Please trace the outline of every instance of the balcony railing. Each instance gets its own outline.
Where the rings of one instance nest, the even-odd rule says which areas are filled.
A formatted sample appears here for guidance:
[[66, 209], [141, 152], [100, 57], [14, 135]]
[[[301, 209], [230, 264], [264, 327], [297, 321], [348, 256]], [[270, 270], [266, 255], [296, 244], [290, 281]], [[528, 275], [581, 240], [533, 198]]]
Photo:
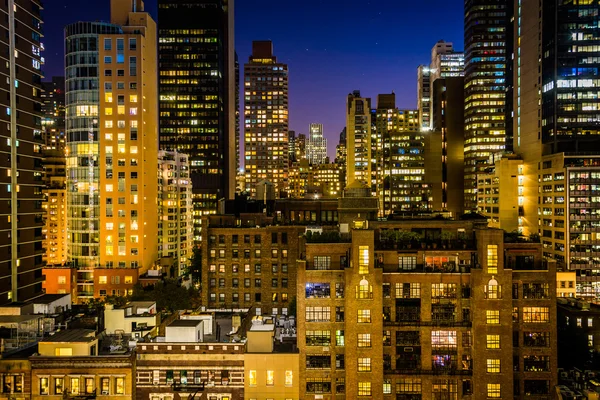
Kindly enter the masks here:
[[400, 321], [384, 321], [384, 326], [436, 326], [459, 327], [471, 327], [473, 322], [469, 321], [450, 321], [446, 320], [424, 321], [407, 321], [404, 320]]
[[388, 370], [384, 371], [384, 374], [405, 375], [452, 375], [471, 376], [473, 372], [472, 370], [450, 369], [427, 369], [416, 368], [412, 369], [396, 369]]

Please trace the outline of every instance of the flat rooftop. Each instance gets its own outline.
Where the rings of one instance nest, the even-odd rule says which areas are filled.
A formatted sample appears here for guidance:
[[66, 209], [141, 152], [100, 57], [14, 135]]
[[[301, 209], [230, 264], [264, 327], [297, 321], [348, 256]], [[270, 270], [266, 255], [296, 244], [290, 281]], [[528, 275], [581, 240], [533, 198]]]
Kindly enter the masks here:
[[167, 326], [170, 327], [195, 327], [202, 323], [203, 320], [197, 319], [177, 319]]
[[31, 301], [30, 303], [33, 304], [49, 304], [54, 302], [62, 298], [69, 296], [69, 294], [44, 294], [44, 295]]
[[48, 342], [75, 342], [86, 343], [94, 341], [96, 338], [96, 333], [94, 330], [84, 329], [68, 329], [59, 332], [40, 341], [41, 343]]

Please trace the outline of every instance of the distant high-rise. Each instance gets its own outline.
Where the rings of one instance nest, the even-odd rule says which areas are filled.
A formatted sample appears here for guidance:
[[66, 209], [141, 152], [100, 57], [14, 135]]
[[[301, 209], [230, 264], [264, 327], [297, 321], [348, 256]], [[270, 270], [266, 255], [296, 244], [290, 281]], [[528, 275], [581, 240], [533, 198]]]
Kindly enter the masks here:
[[0, 22], [4, 34], [0, 46], [3, 56], [0, 71], [4, 77], [1, 89], [2, 97], [2, 111], [0, 115], [0, 141], [2, 156], [0, 160], [0, 252], [0, 306], [14, 301], [25, 302], [42, 294], [43, 268], [42, 230], [43, 222], [42, 196], [43, 182], [42, 150], [43, 144], [41, 102], [42, 53], [43, 46], [40, 42], [42, 34], [41, 2], [36, 0], [8, 0], [0, 4], [0, 10], [3, 16]]
[[56, 150], [63, 155], [65, 151], [65, 77], [52, 77], [51, 81], [42, 82], [42, 90], [41, 94], [42, 104], [42, 121], [44, 141], [44, 149]]
[[299, 133], [296, 137], [295, 142], [296, 156], [296, 160], [299, 161], [302, 159], [306, 158], [307, 140], [307, 138], [305, 134]]
[[442, 40], [436, 43], [432, 49], [431, 56], [430, 73], [431, 71], [431, 84], [433, 85], [436, 79], [443, 78], [464, 76], [464, 53], [454, 51], [453, 44]]
[[234, 195], [236, 167], [236, 115], [236, 78], [233, 28], [234, 0], [158, 0], [159, 67], [160, 149], [164, 150], [185, 152], [190, 156], [191, 174], [193, 189], [195, 240], [200, 240], [202, 215], [216, 213], [219, 198], [230, 198]]
[[311, 123], [309, 127], [309, 135], [307, 147], [307, 158], [310, 164], [316, 165], [324, 163], [327, 156], [327, 140], [323, 134], [323, 125], [318, 123]]
[[296, 135], [295, 131], [289, 129], [288, 134], [288, 148], [289, 162], [292, 163], [296, 161], [297, 160], [296, 155]]
[[346, 184], [350, 186], [355, 180], [371, 187], [371, 156], [372, 152], [371, 141], [371, 99], [361, 97], [360, 91], [356, 90], [348, 95], [347, 100], [346, 130], [347, 146], [347, 164], [346, 169], [347, 173]]
[[418, 97], [417, 101], [420, 123], [420, 129], [427, 130], [431, 129], [431, 74], [430, 67], [425, 65], [420, 65], [417, 70], [418, 78]]
[[288, 65], [278, 62], [273, 53], [273, 46], [271, 41], [254, 41], [251, 55], [244, 69], [244, 115], [246, 186], [252, 194], [256, 194], [256, 185], [263, 180], [267, 180], [274, 185], [277, 194], [287, 190], [289, 161], [288, 146]]
[[464, 38], [465, 42], [465, 113], [465, 137], [464, 152], [465, 168], [464, 172], [465, 210], [473, 210], [477, 209], [476, 192], [477, 173], [484, 171], [493, 156], [499, 157], [505, 148], [505, 88], [507, 26], [508, 21], [507, 10], [507, 0], [465, 0]]

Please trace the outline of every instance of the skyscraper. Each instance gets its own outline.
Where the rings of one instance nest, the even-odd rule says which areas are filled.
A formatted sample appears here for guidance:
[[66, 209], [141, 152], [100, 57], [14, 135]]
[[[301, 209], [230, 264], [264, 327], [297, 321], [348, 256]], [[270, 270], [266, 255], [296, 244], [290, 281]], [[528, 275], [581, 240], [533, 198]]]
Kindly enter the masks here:
[[600, 207], [597, 198], [597, 189], [600, 184], [600, 144], [597, 137], [600, 132], [598, 127], [600, 103], [596, 90], [600, 82], [598, 51], [595, 39], [600, 31], [600, 6], [595, 2], [565, 2], [553, 0], [530, 4], [514, 0], [515, 25], [513, 30], [515, 55], [513, 82], [514, 118], [514, 150], [523, 158], [523, 193], [519, 197], [520, 215], [525, 229], [540, 235], [545, 257], [554, 258], [559, 267], [577, 272], [577, 296], [600, 298], [600, 280], [596, 272], [600, 267], [600, 260], [597, 250], [598, 228], [600, 224]]
[[307, 158], [310, 164], [315, 165], [324, 163], [327, 156], [327, 140], [323, 134], [323, 125], [318, 123], [311, 123], [309, 127], [309, 136], [307, 146]]
[[454, 51], [453, 43], [447, 42], [440, 40], [432, 47], [430, 68], [431, 76], [431, 84], [433, 85], [436, 79], [443, 78], [464, 76], [464, 53]]
[[420, 121], [420, 128], [424, 130], [429, 130], [431, 127], [431, 74], [430, 67], [421, 64], [418, 68], [418, 97], [417, 101]]
[[161, 150], [186, 152], [190, 157], [194, 212], [195, 240], [200, 240], [201, 230], [201, 216], [216, 212], [218, 199], [232, 197], [235, 191], [236, 158], [236, 78], [233, 27], [234, 0], [158, 0], [159, 39], [160, 145]]
[[371, 160], [372, 156], [371, 137], [371, 99], [361, 97], [360, 91], [356, 90], [347, 96], [347, 102], [346, 128], [347, 148], [347, 165], [346, 169], [347, 173], [346, 184], [350, 186], [355, 180], [371, 187]]
[[262, 180], [267, 180], [274, 185], [277, 195], [287, 189], [289, 161], [288, 146], [288, 65], [277, 62], [277, 58], [273, 54], [273, 46], [271, 41], [254, 41], [251, 54], [244, 70], [244, 99], [245, 163], [247, 176], [246, 183], [248, 189], [254, 196], [256, 192], [255, 186]]
[[41, 86], [42, 45], [40, 41], [42, 36], [41, 2], [36, 0], [9, 0], [0, 4], [3, 16], [0, 25], [7, 35], [0, 45], [5, 58], [0, 67], [1, 74], [6, 77], [1, 89], [3, 105], [0, 115], [0, 150], [3, 154], [0, 163], [0, 244], [0, 306], [15, 301], [27, 301], [42, 294], [42, 269], [43, 265], [42, 230], [42, 191], [43, 187], [42, 150], [43, 145], [40, 96]]
[[465, 19], [464, 23], [465, 57], [465, 143], [464, 151], [465, 167], [465, 210], [476, 210], [476, 175], [487, 167], [491, 156], [501, 154], [505, 148], [505, 74], [507, 59], [506, 49], [507, 11], [507, 0], [465, 0]]
[[42, 82], [42, 90], [41, 94], [42, 102], [42, 121], [45, 149], [50, 149], [55, 150], [64, 155], [65, 147], [65, 77], [52, 77], [51, 81]]
[[[157, 171], [158, 131], [156, 63], [156, 24], [144, 10], [142, 1], [111, 0], [111, 23], [82, 22], [66, 26], [67, 128], [67, 180], [69, 259], [77, 271], [77, 301], [110, 294], [119, 294], [117, 290], [132, 290], [134, 276], [152, 266], [157, 257]], [[131, 270], [128, 289], [120, 287], [111, 293], [106, 285], [108, 276], [115, 267]], [[109, 271], [106, 275], [98, 270]]]

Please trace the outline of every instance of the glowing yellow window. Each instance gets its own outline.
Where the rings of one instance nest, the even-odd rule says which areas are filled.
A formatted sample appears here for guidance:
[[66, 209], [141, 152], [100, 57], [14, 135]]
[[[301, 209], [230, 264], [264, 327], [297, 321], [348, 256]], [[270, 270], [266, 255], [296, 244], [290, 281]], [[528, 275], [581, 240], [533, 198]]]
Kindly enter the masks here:
[[112, 107], [106, 107], [105, 110], [105, 115], [109, 116], [112, 115], [113, 115], [113, 111]]
[[273, 386], [274, 384], [274, 371], [272, 370], [267, 370], [266, 379], [266, 385], [269, 386]]
[[501, 396], [501, 389], [500, 384], [488, 383], [487, 386], [487, 397], [490, 398], [500, 398]]
[[124, 282], [126, 283], [124, 284], [132, 284], [133, 282], [132, 276], [125, 276]]
[[256, 386], [257, 384], [257, 371], [255, 370], [250, 370], [249, 373], [249, 385], [252, 386]]
[[499, 310], [486, 310], [486, 323], [489, 324], [498, 324], [500, 323], [499, 316]]
[[489, 349], [500, 349], [500, 336], [498, 335], [486, 335], [486, 348]]
[[369, 273], [369, 247], [367, 246], [359, 246], [359, 274], [364, 275]]
[[490, 373], [500, 373], [500, 359], [487, 359], [487, 372]]
[[106, 94], [105, 92], [105, 102], [107, 103], [111, 103], [113, 102], [113, 98], [112, 93], [107, 92]]
[[129, 101], [132, 103], [137, 103], [138, 99], [138, 96], [134, 94], [133, 94], [129, 96]]
[[117, 106], [117, 111], [119, 115], [124, 115], [125, 113], [125, 107], [124, 105], [121, 105]]
[[490, 274], [497, 274], [498, 272], [498, 246], [496, 245], [488, 245], [487, 248], [487, 272]]
[[286, 370], [285, 373], [285, 386], [292, 386], [293, 384], [293, 371], [289, 370]]

